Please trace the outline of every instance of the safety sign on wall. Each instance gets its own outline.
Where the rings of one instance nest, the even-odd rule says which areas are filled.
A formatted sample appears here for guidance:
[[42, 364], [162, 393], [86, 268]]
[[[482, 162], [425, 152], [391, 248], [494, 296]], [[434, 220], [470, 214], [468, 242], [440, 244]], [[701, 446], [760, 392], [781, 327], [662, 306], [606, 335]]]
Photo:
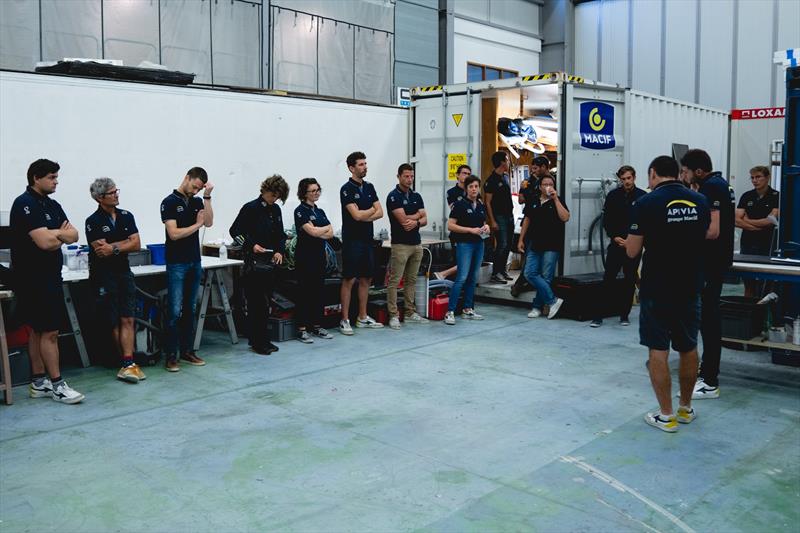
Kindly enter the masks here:
[[457, 170], [460, 165], [467, 165], [467, 157], [466, 153], [448, 153], [448, 180], [453, 181], [457, 180]]
[[614, 133], [614, 106], [605, 103], [592, 101], [588, 102], [584, 102], [580, 104], [580, 145], [585, 148], [596, 150], [610, 149], [615, 147], [616, 143]]

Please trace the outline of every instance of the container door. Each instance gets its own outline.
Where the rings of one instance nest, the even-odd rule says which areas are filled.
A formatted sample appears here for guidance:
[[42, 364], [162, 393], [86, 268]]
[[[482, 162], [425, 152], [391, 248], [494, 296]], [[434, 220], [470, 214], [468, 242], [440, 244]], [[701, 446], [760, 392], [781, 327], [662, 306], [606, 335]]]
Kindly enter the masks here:
[[456, 184], [455, 171], [460, 164], [469, 164], [476, 172], [479, 156], [480, 94], [468, 93], [451, 96], [444, 93], [440, 96], [416, 100], [412, 103], [414, 140], [412, 162], [415, 163], [416, 189], [424, 199], [429, 221], [427, 231], [435, 232], [440, 238], [447, 238], [446, 223], [449, 212], [446, 200], [446, 191]]
[[606, 194], [616, 187], [616, 172], [623, 163], [625, 119], [624, 91], [618, 88], [563, 84], [564, 94], [561, 131], [563, 131], [559, 172], [559, 190], [566, 203], [571, 215], [566, 225], [563, 261], [563, 275], [570, 275], [604, 271], [603, 256], [609, 241], [603, 230], [601, 214]]

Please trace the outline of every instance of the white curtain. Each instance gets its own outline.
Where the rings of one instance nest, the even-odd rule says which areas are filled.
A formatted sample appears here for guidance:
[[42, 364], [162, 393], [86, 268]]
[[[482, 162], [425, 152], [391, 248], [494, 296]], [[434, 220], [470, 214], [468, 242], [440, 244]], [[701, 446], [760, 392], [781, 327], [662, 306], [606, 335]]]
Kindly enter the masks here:
[[106, 59], [121, 59], [125, 66], [137, 66], [143, 61], [159, 63], [158, 8], [158, 0], [103, 0], [104, 51]]
[[171, 69], [195, 74], [195, 83], [212, 83], [211, 68], [211, 50], [210, 11], [213, 0], [161, 0], [162, 64]]
[[19, 70], [33, 70], [36, 62], [40, 59], [39, 36], [39, 3], [28, 0], [1, 0], [0, 5], [0, 68]]
[[79, 58], [102, 58], [101, 29], [101, 7], [100, 0], [41, 0], [43, 60], [59, 60], [66, 57]]
[[316, 63], [317, 41], [317, 17], [302, 14], [285, 10], [273, 9], [273, 55], [272, 59], [273, 87], [277, 89], [307, 93], [317, 93], [317, 74]]
[[212, 14], [213, 77], [215, 84], [248, 87], [260, 87], [259, 21], [261, 16], [261, 6], [250, 3], [226, 0], [214, 4]]
[[383, 32], [361, 28], [357, 28], [355, 34], [355, 99], [387, 104], [391, 103], [392, 71], [392, 36]]
[[348, 98], [354, 98], [354, 60], [353, 56], [354, 50], [354, 27], [348, 24], [322, 19], [319, 26], [319, 94]]

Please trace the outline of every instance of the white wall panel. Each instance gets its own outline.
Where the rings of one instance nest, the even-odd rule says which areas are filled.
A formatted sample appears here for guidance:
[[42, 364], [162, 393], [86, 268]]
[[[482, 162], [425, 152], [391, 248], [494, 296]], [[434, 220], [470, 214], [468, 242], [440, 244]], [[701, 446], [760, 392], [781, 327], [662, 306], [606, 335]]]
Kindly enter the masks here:
[[454, 3], [453, 7], [455, 15], [462, 15], [474, 18], [480, 20], [489, 20], [489, 0], [460, 0], [455, 2]]
[[39, 34], [39, 3], [26, 0], [6, 0], [0, 2], [0, 68], [19, 70], [33, 70], [35, 63], [40, 59]]
[[718, 0], [712, 3], [708, 2], [701, 2], [700, 7], [701, 11], [700, 16], [701, 31], [700, 36], [699, 101], [703, 104], [725, 110], [731, 109], [733, 58], [732, 50], [733, 42], [731, 29], [734, 21], [734, 0]]
[[641, 0], [634, 1], [632, 6], [631, 27], [633, 39], [633, 66], [631, 75], [633, 88], [656, 94], [660, 94], [661, 86], [661, 0]]
[[100, 0], [72, 0], [68, 2], [62, 2], [55, 0], [41, 0], [43, 56], [43, 60], [59, 60], [65, 57], [92, 58], [102, 58], [101, 30], [101, 7]]
[[629, 18], [628, 14], [629, 0], [605, 0], [601, 5], [602, 46], [600, 68], [602, 82], [615, 83], [624, 87], [628, 87], [628, 54]]
[[695, 77], [697, 20], [696, 13], [697, 5], [695, 0], [668, 0], [666, 4], [666, 17], [665, 66], [665, 96], [688, 101], [695, 101]]
[[574, 10], [575, 18], [575, 74], [593, 80], [598, 80], [597, 48], [598, 38], [599, 2], [587, 2], [576, 6]]
[[211, 63], [210, 2], [198, 2], [191, 0], [161, 0], [161, 28], [162, 50], [162, 64], [171, 69], [196, 74], [195, 83], [212, 83]]
[[[791, 48], [800, 48], [800, 3], [796, 0], [778, 0], [778, 25], [777, 50], [783, 50]], [[773, 65], [773, 74], [775, 78], [776, 90], [775, 106], [784, 106], [786, 97], [785, 86], [785, 71]]]
[[490, 3], [490, 22], [512, 29], [517, 29], [528, 33], [539, 34], [540, 6], [532, 2], [525, 0], [504, 0], [499, 2], [495, 1]]
[[[768, 107], [771, 102], [771, 86], [769, 82], [773, 70], [772, 63], [773, 50], [772, 33], [769, 29], [773, 28], [773, 10], [774, 2], [761, 0], [739, 0], [737, 61], [736, 70], [736, 100], [735, 104], [737, 108], [760, 107]], [[762, 27], [768, 31], [761, 31]]]
[[453, 83], [466, 83], [467, 62], [479, 63], [517, 71], [522, 75], [539, 73], [539, 55], [541, 51], [541, 41], [537, 38], [525, 36], [493, 27], [488, 27], [475, 22], [456, 18], [454, 26], [454, 37], [453, 52], [454, 56], [453, 75]]
[[142, 60], [159, 63], [159, 35], [158, 0], [104, 0], [103, 11], [105, 58], [110, 59], [121, 59], [126, 66], [137, 66]]

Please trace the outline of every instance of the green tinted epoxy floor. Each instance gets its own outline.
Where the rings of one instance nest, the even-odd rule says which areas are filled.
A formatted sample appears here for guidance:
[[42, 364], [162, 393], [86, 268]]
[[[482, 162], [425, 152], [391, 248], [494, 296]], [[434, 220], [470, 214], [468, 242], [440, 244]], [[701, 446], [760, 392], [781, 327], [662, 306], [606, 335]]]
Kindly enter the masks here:
[[364, 331], [307, 346], [297, 342], [280, 343], [281, 351], [266, 358], [247, 352], [246, 341], [232, 347], [222, 333], [207, 333], [201, 354], [210, 363], [202, 369], [183, 365], [181, 373], [168, 374], [160, 367], [145, 368], [149, 379], [135, 386], [115, 381], [113, 371], [97, 368], [67, 372], [70, 384], [88, 396], [81, 406], [64, 406], [47, 399], [29, 399], [24, 388], [16, 388], [14, 406], [0, 406], [0, 531], [477, 531], [798, 531], [800, 527], [800, 369], [771, 365], [768, 353], [723, 351], [722, 398], [697, 402], [698, 420], [671, 436], [643, 424], [642, 413], [655, 407], [635, 326], [624, 328], [609, 319], [600, 330], [567, 320], [526, 319], [524, 309], [482, 304], [486, 321], [408, 326], [400, 330]]

